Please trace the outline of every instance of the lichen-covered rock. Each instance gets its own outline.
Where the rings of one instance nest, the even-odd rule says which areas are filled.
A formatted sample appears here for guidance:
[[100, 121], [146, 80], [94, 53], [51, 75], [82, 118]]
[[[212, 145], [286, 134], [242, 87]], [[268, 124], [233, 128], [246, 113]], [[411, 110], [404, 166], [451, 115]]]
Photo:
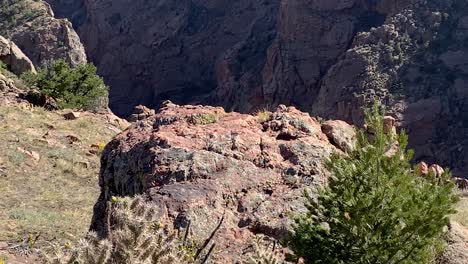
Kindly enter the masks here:
[[[232, 263], [239, 259], [257, 234], [264, 234], [275, 239], [281, 239], [288, 235], [292, 212], [304, 212], [303, 193], [305, 189], [314, 190], [316, 185], [323, 185], [327, 179], [327, 172], [323, 164], [324, 158], [334, 152], [342, 152], [330, 143], [317, 120], [291, 107], [280, 106], [269, 119], [261, 123], [256, 116], [234, 113], [226, 113], [222, 108], [202, 106], [180, 106], [168, 103], [156, 114], [142, 121], [138, 121], [108, 144], [102, 156], [100, 177], [101, 195], [95, 207], [92, 228], [105, 235], [106, 225], [106, 202], [113, 196], [144, 194], [147, 199], [161, 208], [161, 223], [176, 229], [185, 229], [190, 224], [195, 239], [206, 239], [224, 214], [225, 221], [215, 240], [218, 248], [214, 256], [214, 260]], [[212, 122], [194, 122], [194, 120], [209, 120]]]

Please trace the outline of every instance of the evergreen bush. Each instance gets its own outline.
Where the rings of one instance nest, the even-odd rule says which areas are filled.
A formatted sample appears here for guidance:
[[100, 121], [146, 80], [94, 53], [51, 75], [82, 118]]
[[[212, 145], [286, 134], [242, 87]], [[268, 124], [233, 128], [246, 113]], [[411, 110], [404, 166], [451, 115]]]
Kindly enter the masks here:
[[439, 177], [433, 174], [425, 177], [420, 176], [420, 171], [411, 167], [412, 151], [406, 151], [407, 137], [403, 132], [398, 135], [385, 132], [382, 113], [376, 106], [371, 110], [366, 111], [366, 130], [362, 129], [358, 131], [357, 147], [347, 156], [334, 154], [327, 163], [329, 169], [332, 174], [328, 186], [320, 189], [316, 197], [307, 194], [307, 213], [295, 219], [294, 232], [289, 244], [296, 256], [304, 258], [306, 263], [342, 264], [379, 263], [391, 264], [395, 263], [432, 263], [443, 246], [443, 233], [449, 223], [449, 215], [454, 212], [454, 205], [459, 197], [454, 192], [448, 171]]
[[96, 74], [97, 68], [91, 64], [81, 64], [72, 69], [64, 60], [57, 60], [51, 64], [48, 68], [39, 69], [37, 74], [31, 73], [24, 74], [22, 78], [28, 85], [38, 87], [42, 93], [55, 99], [60, 108], [83, 108], [89, 110], [98, 110], [95, 108], [103, 108], [108, 106], [98, 105], [96, 102], [102, 101], [102, 98], [106, 98], [108, 93], [108, 88], [104, 83], [103, 79]]

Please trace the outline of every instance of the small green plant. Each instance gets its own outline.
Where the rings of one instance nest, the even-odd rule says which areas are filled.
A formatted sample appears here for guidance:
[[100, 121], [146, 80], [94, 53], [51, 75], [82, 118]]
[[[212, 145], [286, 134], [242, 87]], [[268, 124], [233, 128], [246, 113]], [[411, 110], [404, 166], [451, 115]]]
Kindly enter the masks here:
[[6, 64], [2, 61], [0, 61], [0, 74], [4, 74], [7, 69], [7, 68]]
[[101, 156], [104, 151], [105, 148], [107, 144], [105, 142], [101, 142], [95, 145], [96, 147], [96, 154], [99, 156]]
[[[318, 191], [318, 197], [306, 196], [308, 213], [295, 219], [294, 234], [288, 243], [298, 258], [302, 256], [307, 263], [383, 263], [387, 264], [406, 263], [432, 263], [442, 247], [444, 231], [449, 222], [449, 215], [454, 213], [454, 206], [458, 199], [448, 172], [439, 177], [433, 174], [422, 178], [418, 171], [410, 166], [412, 151], [406, 151], [407, 137], [403, 132], [398, 135], [384, 132], [383, 116], [376, 105], [372, 110], [366, 111], [367, 130], [358, 130], [357, 147], [347, 157], [334, 153], [327, 164], [332, 175], [327, 186]], [[372, 131], [372, 136], [367, 135], [368, 131]]]
[[108, 88], [104, 83], [103, 79], [96, 74], [96, 67], [91, 64], [83, 64], [79, 65], [75, 68], [71, 68], [64, 60], [57, 60], [48, 67], [38, 70], [37, 74], [31, 73], [26, 73], [22, 75], [22, 80], [29, 85], [38, 87], [42, 93], [55, 99], [61, 108], [83, 108], [89, 110], [96, 110], [96, 102], [107, 96], [108, 92]]
[[187, 120], [190, 123], [196, 125], [206, 125], [215, 123], [219, 120], [218, 119], [217, 115], [210, 113], [203, 113], [199, 114], [195, 114], [188, 117]]
[[0, 255], [0, 264], [6, 264], [8, 259], [6, 259], [8, 258], [2, 255]]
[[259, 123], [262, 123], [270, 120], [273, 114], [272, 112], [265, 109], [261, 109], [263, 110], [259, 110], [256, 114], [257, 120]]

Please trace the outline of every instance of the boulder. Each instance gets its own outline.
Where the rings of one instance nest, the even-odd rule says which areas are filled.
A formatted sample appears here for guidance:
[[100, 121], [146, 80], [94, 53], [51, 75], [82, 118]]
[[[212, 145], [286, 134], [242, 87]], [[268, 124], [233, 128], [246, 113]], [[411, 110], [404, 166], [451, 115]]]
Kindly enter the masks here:
[[138, 121], [143, 120], [152, 116], [156, 113], [155, 112], [153, 109], [150, 109], [142, 105], [139, 105], [135, 107], [133, 114], [128, 117], [127, 120], [130, 122], [134, 122]]
[[347, 123], [343, 121], [339, 120], [330, 120], [322, 124], [322, 130], [327, 136], [332, 143], [343, 151], [347, 152], [354, 149], [355, 145], [356, 137], [355, 128]]
[[70, 112], [66, 112], [68, 113], [63, 114], [63, 117], [67, 120], [74, 120], [78, 119], [81, 115], [81, 113], [80, 112], [72, 111]]
[[29, 58], [20, 50], [16, 44], [11, 41], [4, 38], [4, 37], [0, 36], [0, 61], [6, 64], [6, 65], [11, 72], [19, 76], [23, 73], [28, 72], [36, 72], [35, 68], [33, 64]]
[[[144, 122], [136, 122], [107, 145], [102, 155], [100, 177], [101, 194], [96, 204], [91, 228], [103, 236], [107, 236], [106, 205], [111, 197], [143, 194], [147, 201], [155, 204], [161, 209], [160, 222], [167, 228], [183, 231], [190, 224], [194, 239], [206, 239], [224, 215], [224, 222], [215, 239], [218, 250], [212, 255], [214, 263], [235, 263], [241, 259], [246, 250], [253, 242], [257, 234], [262, 234], [272, 239], [282, 240], [289, 235], [291, 224], [290, 212], [305, 212], [303, 193], [306, 189], [314, 196], [316, 186], [321, 186], [326, 183], [328, 174], [322, 161], [333, 152], [342, 152], [330, 142], [316, 119], [292, 107], [279, 106], [268, 121], [260, 122], [256, 116], [232, 112], [227, 114], [222, 108], [203, 106], [181, 106], [166, 104], [160, 112], [147, 118]], [[194, 117], [214, 117], [210, 123], [191, 122]], [[350, 129], [341, 131], [347, 139], [354, 137], [344, 133]]]
[[427, 163], [425, 162], [420, 162], [418, 165], [418, 169], [420, 170], [421, 176], [427, 176], [429, 173], [429, 168]]
[[36, 106], [42, 107], [48, 110], [58, 110], [59, 108], [57, 104], [56, 100], [51, 97], [44, 94], [37, 90], [33, 89], [23, 93], [18, 94], [19, 98], [23, 99], [27, 101], [33, 105]]
[[445, 171], [444, 170], [442, 167], [436, 164], [434, 164], [429, 167], [429, 171], [438, 177], [442, 176]]

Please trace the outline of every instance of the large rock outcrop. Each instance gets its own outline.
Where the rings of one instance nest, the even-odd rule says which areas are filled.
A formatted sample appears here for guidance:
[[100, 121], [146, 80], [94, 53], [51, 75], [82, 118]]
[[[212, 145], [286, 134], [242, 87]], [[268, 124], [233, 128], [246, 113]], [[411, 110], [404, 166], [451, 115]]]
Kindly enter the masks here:
[[[279, 240], [287, 235], [291, 220], [290, 213], [303, 211], [303, 191], [325, 183], [328, 176], [323, 164], [324, 158], [334, 151], [339, 151], [322, 131], [321, 126], [317, 120], [291, 107], [280, 106], [267, 120], [261, 120], [256, 116], [234, 113], [226, 113], [222, 108], [195, 106], [180, 106], [168, 103], [160, 112], [136, 123], [109, 143], [102, 156], [100, 177], [101, 195], [95, 207], [92, 228], [106, 235], [106, 202], [113, 196], [144, 194], [147, 200], [159, 206], [161, 223], [175, 229], [185, 229], [190, 220], [194, 238], [202, 240], [207, 238], [224, 214], [225, 220], [215, 239], [218, 250], [214, 257], [215, 263], [235, 263], [253, 241], [256, 234], [262, 234]], [[351, 135], [343, 135], [349, 138], [353, 137], [351, 126], [344, 123], [334, 123], [329, 126], [345, 126], [335, 130], [351, 131]]]
[[68, 20], [64, 19], [56, 19], [50, 7], [46, 2], [29, 0], [5, 0], [0, 3], [0, 34], [10, 39], [18, 45], [18, 46], [37, 67], [44, 66], [57, 59], [63, 59], [71, 65], [76, 65], [87, 61], [84, 48], [77, 34]]
[[36, 71], [34, 66], [28, 57], [17, 47], [15, 43], [4, 38], [4, 37], [0, 36], [0, 61], [4, 63], [11, 72], [19, 76], [23, 73], [31, 71], [32, 72]]

